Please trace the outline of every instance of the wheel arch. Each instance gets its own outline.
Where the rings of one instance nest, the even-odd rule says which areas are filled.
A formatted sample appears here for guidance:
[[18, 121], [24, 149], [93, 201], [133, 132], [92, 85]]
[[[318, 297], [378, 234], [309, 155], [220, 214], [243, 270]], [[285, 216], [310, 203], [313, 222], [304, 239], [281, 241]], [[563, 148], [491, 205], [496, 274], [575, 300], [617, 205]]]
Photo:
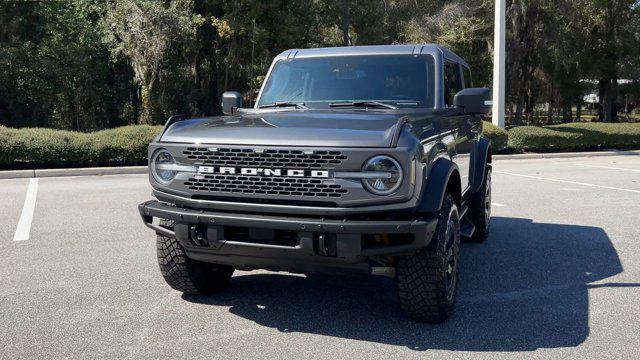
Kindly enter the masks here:
[[429, 172], [426, 183], [422, 193], [422, 198], [416, 212], [423, 213], [433, 213], [439, 211], [441, 208], [446, 194], [450, 192], [459, 207], [462, 201], [461, 179], [459, 169], [454, 162], [447, 158], [438, 158]]
[[489, 140], [485, 138], [481, 138], [474, 146], [471, 156], [472, 170], [470, 176], [471, 176], [470, 183], [471, 184], [470, 193], [476, 193], [480, 188], [484, 179], [487, 165], [492, 163], [492, 148]]

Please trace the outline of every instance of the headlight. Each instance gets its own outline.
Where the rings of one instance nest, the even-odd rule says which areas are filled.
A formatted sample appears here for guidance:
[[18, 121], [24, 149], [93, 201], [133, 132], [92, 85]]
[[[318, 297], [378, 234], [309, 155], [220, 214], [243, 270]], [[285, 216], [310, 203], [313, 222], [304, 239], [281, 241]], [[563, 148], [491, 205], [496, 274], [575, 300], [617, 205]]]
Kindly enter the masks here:
[[172, 181], [175, 177], [177, 173], [175, 167], [176, 163], [173, 157], [167, 150], [163, 149], [159, 149], [153, 154], [150, 169], [151, 167], [152, 174], [154, 178], [158, 183], [166, 185]]
[[363, 172], [371, 172], [371, 175], [361, 181], [367, 190], [377, 195], [389, 195], [396, 191], [400, 186], [402, 182], [402, 170], [400, 164], [394, 159], [385, 155], [379, 155], [368, 160], [363, 167]]

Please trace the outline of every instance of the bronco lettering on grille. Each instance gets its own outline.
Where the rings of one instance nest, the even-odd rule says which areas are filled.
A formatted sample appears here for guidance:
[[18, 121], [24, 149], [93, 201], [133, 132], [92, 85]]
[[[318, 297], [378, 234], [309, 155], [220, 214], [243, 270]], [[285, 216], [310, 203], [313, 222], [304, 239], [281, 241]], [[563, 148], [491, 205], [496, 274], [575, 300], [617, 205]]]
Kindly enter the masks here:
[[198, 173], [205, 174], [237, 175], [258, 176], [292, 177], [328, 178], [329, 178], [329, 171], [323, 170], [312, 170], [290, 169], [251, 168], [242, 167], [207, 166], [198, 166]]

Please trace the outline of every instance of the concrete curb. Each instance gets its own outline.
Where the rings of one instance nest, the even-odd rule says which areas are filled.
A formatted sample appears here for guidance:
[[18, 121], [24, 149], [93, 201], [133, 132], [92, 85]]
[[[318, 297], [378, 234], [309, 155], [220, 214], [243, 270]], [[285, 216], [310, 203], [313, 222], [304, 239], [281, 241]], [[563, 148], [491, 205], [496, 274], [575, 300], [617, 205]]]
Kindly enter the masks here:
[[[51, 169], [33, 170], [18, 170], [0, 171], [0, 179], [34, 178], [51, 177], [80, 176], [94, 176], [111, 175], [134, 174], [146, 174], [148, 171], [147, 166], [131, 166], [129, 167], [106, 167], [84, 168]], [[515, 160], [538, 159], [557, 159], [568, 158], [591, 157], [616, 156], [623, 155], [640, 156], [640, 150], [632, 151], [610, 151], [588, 152], [558, 153], [537, 153], [525, 154], [495, 155], [492, 157], [496, 160]]]
[[493, 155], [493, 159], [498, 160], [514, 160], [521, 159], [519, 160], [530, 159], [558, 159], [569, 158], [592, 157], [617, 156], [625, 155], [626, 156], [631, 155], [640, 156], [640, 150], [622, 151], [610, 150], [612, 151], [579, 152], [563, 153], [535, 153], [525, 154]]
[[35, 177], [35, 171], [33, 170], [10, 170], [8, 171], [0, 171], [0, 179], [6, 179], [25, 178], [30, 178]]
[[84, 168], [51, 169], [33, 170], [22, 170], [0, 171], [0, 179], [31, 178], [57, 177], [74, 176], [94, 176], [111, 175], [134, 174], [147, 174], [147, 166], [132, 166], [130, 167], [106, 167]]

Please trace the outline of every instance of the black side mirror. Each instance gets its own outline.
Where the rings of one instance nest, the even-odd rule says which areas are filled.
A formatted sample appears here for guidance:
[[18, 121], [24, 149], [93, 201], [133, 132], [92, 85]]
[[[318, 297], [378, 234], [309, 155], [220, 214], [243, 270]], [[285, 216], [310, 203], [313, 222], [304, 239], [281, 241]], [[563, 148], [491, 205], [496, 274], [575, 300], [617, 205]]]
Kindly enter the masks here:
[[453, 105], [458, 108], [459, 108], [466, 114], [487, 114], [491, 109], [491, 91], [487, 88], [468, 88], [459, 92], [454, 96]]
[[223, 114], [227, 115], [231, 115], [235, 114], [236, 110], [242, 107], [243, 103], [242, 97], [239, 92], [231, 91], [227, 91], [222, 94], [222, 108]]

